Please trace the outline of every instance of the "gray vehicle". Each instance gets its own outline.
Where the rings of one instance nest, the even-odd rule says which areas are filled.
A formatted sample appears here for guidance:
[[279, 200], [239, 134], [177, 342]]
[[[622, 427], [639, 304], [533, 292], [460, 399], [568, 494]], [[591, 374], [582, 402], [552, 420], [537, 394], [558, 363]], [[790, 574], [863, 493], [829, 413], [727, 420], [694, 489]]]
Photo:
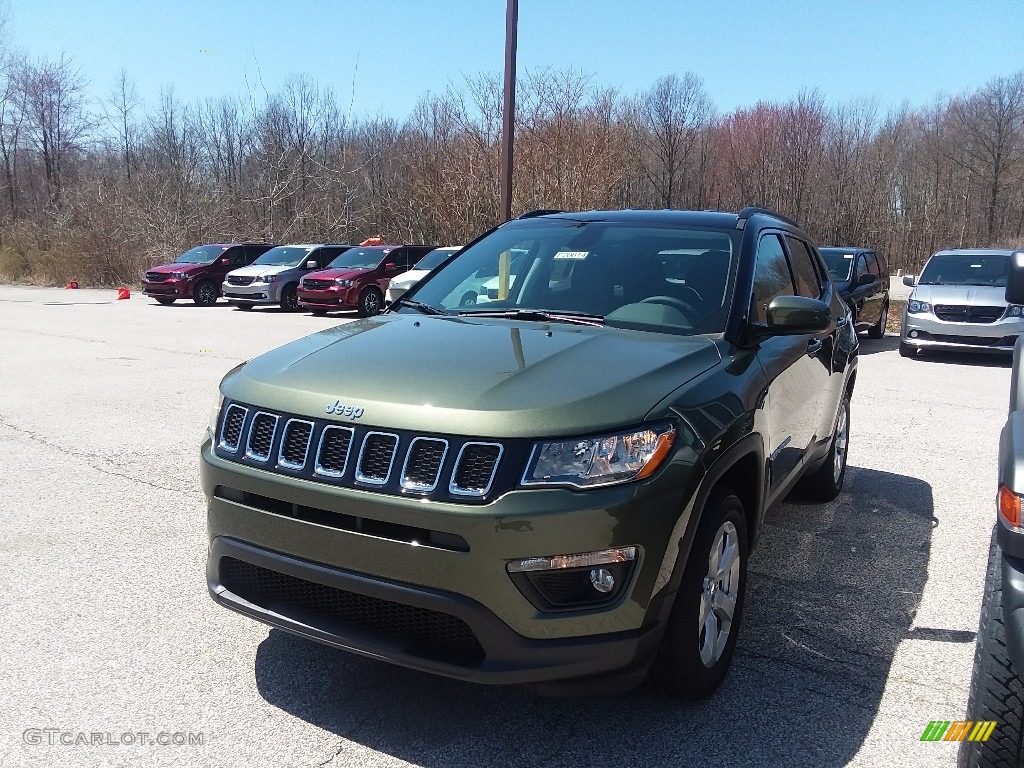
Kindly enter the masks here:
[[905, 357], [912, 357], [922, 350], [979, 351], [1012, 352], [1017, 338], [1024, 330], [1023, 307], [1018, 304], [1008, 303], [1004, 296], [1010, 269], [1011, 251], [990, 249], [953, 249], [940, 251], [931, 256], [919, 277], [908, 275], [903, 278], [904, 284], [914, 288], [907, 302], [903, 315], [900, 354]]
[[302, 277], [312, 271], [323, 269], [335, 258], [353, 246], [346, 244], [295, 244], [278, 246], [267, 251], [251, 264], [228, 273], [222, 286], [222, 295], [231, 303], [243, 310], [248, 310], [257, 305], [279, 304], [283, 309], [294, 310], [298, 308], [297, 288]]
[[[971, 736], [960, 745], [959, 764], [966, 767], [1007, 768], [1024, 764], [1024, 593], [1024, 530], [1021, 507], [1024, 496], [1024, 339], [1020, 336], [1015, 346], [1010, 391], [1009, 415], [1000, 435], [996, 508], [996, 523], [991, 544], [966, 719], [974, 725]], [[1024, 251], [1013, 253], [1005, 299], [1012, 306], [1024, 303]]]

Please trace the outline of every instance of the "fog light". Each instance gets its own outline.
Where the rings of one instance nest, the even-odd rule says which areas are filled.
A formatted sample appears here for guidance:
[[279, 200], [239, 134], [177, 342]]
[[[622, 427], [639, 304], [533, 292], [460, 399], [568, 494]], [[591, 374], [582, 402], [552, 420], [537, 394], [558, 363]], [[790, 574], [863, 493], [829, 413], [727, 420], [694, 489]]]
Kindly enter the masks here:
[[918, 331], [914, 330], [909, 333], [910, 338], [917, 338], [919, 334]]
[[612, 573], [608, 570], [604, 568], [600, 568], [591, 570], [589, 575], [591, 584], [598, 592], [605, 593], [611, 592], [615, 586], [615, 579]]

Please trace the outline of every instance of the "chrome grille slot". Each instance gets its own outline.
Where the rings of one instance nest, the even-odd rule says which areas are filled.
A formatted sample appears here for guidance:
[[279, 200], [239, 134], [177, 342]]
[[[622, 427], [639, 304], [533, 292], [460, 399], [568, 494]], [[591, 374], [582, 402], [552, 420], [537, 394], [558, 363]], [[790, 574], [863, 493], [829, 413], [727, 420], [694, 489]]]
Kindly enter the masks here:
[[398, 436], [390, 433], [376, 432], [368, 432], [363, 442], [356, 468], [356, 480], [377, 485], [385, 485], [389, 479], [398, 441]]
[[464, 445], [459, 454], [449, 490], [452, 494], [461, 495], [483, 496], [490, 490], [502, 451], [502, 445], [494, 443], [469, 442]]
[[306, 279], [302, 281], [302, 287], [309, 289], [320, 290], [326, 289], [330, 287], [332, 281], [316, 279]]
[[167, 273], [147, 272], [145, 275], [145, 279], [149, 282], [162, 282], [167, 280], [169, 276]]
[[419, 437], [413, 440], [408, 451], [402, 473], [401, 484], [404, 489], [425, 492], [433, 491], [437, 486], [439, 474], [448, 448], [447, 440]]
[[941, 320], [948, 322], [992, 323], [1000, 319], [1005, 311], [1005, 307], [997, 306], [951, 305], [945, 305], [935, 304], [933, 310], [936, 316]]
[[297, 419], [290, 419], [285, 425], [283, 432], [278, 458], [278, 465], [288, 469], [299, 470], [303, 469], [306, 463], [313, 426], [313, 422]]
[[230, 275], [226, 278], [229, 285], [244, 286], [250, 285], [254, 281], [254, 276], [240, 276]]
[[327, 426], [323, 431], [317, 453], [315, 468], [316, 474], [328, 477], [341, 477], [345, 471], [354, 431], [351, 427]]
[[238, 451], [243, 425], [248, 409], [232, 403], [227, 409], [222, 422], [219, 444], [222, 448], [233, 453]]
[[264, 412], [259, 412], [254, 417], [250, 426], [246, 453], [247, 457], [263, 461], [269, 459], [271, 447], [276, 430], [279, 416]]

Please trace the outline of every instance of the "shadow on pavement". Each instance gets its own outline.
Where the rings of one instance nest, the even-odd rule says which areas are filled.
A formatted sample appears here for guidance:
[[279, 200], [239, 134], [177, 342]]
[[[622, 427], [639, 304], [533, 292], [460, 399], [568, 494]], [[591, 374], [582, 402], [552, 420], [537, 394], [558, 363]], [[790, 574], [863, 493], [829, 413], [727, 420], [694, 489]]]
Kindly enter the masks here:
[[[644, 687], [620, 696], [585, 699], [543, 699], [523, 691], [465, 684], [355, 657], [274, 629], [257, 650], [254, 677], [266, 702], [345, 739], [406, 761], [429, 767], [453, 765], [788, 765], [829, 766], [845, 764], [859, 749], [875, 717], [895, 651], [909, 633], [925, 580], [934, 519], [931, 486], [915, 478], [850, 467], [844, 494], [828, 505], [785, 503], [769, 514], [759, 546], [751, 557], [745, 617], [732, 669], [721, 689], [711, 700], [695, 704], [673, 701]], [[972, 642], [973, 638], [949, 637], [953, 642]]]

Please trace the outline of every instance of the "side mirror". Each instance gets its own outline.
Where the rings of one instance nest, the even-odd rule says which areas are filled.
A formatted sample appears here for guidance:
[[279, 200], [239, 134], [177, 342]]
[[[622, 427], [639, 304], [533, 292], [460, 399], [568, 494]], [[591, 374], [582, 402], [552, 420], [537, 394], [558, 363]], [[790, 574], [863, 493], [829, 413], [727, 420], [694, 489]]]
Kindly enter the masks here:
[[397, 269], [396, 264], [394, 263], [390, 263], [390, 262], [385, 264], [385, 267], [384, 267], [386, 271], [393, 271]]
[[318, 264], [316, 260], [311, 259], [305, 262], [305, 267], [311, 269], [317, 268]]
[[230, 266], [231, 262], [231, 258], [222, 258], [220, 261], [221, 264], [225, 266]]
[[1024, 251], [1016, 251], [1011, 255], [1010, 268], [1007, 284], [1005, 291], [1005, 300], [1011, 304], [1024, 304]]
[[767, 332], [771, 335], [797, 335], [815, 333], [827, 330], [831, 324], [831, 313], [829, 305], [820, 300], [801, 296], [778, 296], [771, 301], [767, 308]]
[[910, 287], [915, 287], [916, 283], [916, 275], [904, 275], [902, 279], [904, 285]]

